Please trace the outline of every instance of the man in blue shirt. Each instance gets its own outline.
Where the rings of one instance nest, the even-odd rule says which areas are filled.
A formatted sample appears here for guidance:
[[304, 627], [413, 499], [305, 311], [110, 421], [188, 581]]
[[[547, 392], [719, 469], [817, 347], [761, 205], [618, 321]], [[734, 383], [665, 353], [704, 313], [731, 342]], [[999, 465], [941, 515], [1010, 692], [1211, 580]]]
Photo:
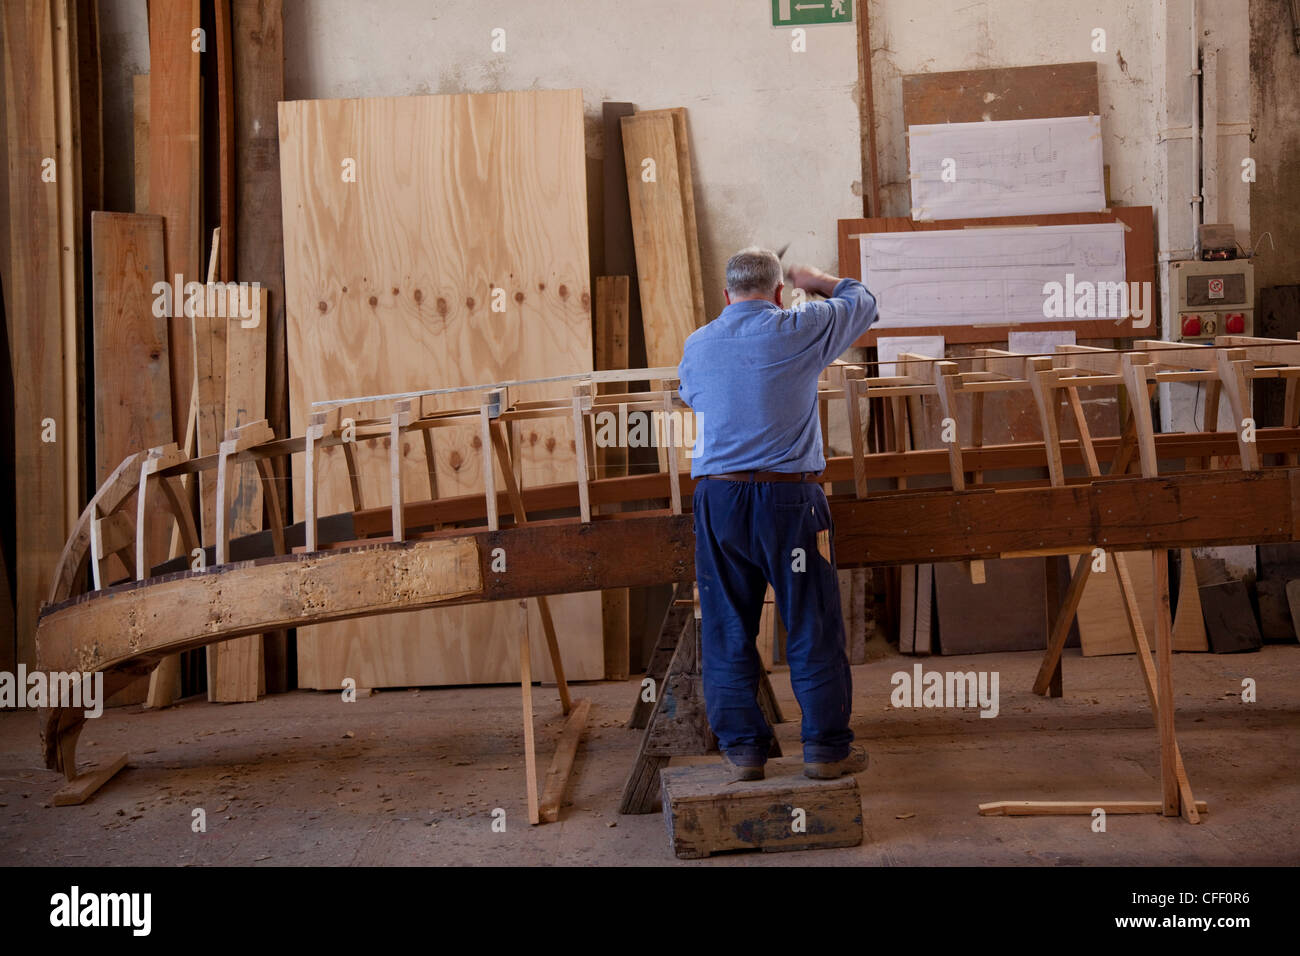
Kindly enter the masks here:
[[696, 567], [702, 614], [703, 685], [709, 721], [736, 780], [762, 779], [774, 732], [756, 703], [761, 664], [755, 645], [764, 595], [769, 582], [788, 633], [787, 652], [793, 688], [801, 708], [805, 775], [829, 779], [866, 768], [867, 756], [850, 731], [851, 687], [834, 556], [829, 506], [817, 476], [825, 469], [817, 400], [819, 374], [862, 335], [877, 317], [876, 301], [860, 282], [807, 267], [792, 267], [788, 277], [796, 287], [828, 297], [789, 310], [781, 308], [782, 269], [773, 252], [750, 247], [730, 258], [726, 271], [726, 307], [716, 319], [688, 336], [679, 368], [680, 396], [696, 412], [698, 437], [693, 459]]

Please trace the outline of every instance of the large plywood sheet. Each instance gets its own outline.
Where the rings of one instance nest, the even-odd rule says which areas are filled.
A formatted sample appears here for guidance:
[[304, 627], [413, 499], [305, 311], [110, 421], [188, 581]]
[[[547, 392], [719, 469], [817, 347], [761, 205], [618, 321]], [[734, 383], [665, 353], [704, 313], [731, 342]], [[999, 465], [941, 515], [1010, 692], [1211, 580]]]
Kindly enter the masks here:
[[[582, 104], [581, 91], [556, 91], [281, 103], [279, 116], [292, 429], [302, 434], [312, 400], [531, 378], [592, 369], [592, 349]], [[551, 675], [540, 628], [518, 601], [316, 626], [299, 632], [299, 681], [304, 686], [336, 688], [345, 676], [362, 686], [494, 682], [518, 679], [517, 638], [530, 617], [535, 674]], [[568, 677], [597, 680], [604, 675], [599, 595], [574, 595], [551, 600]], [[574, 480], [574, 450], [571, 422], [528, 421], [513, 434], [524, 485]], [[482, 456], [476, 429], [437, 429], [434, 440], [438, 491], [441, 496], [482, 491]], [[329, 448], [319, 470], [320, 514], [348, 510], [352, 503], [345, 455]], [[368, 506], [389, 504], [388, 448], [379, 442], [358, 448], [362, 495]], [[428, 489], [423, 442], [414, 435], [402, 448], [405, 488]], [[389, 412], [386, 407], [349, 406], [341, 413], [357, 418]], [[295, 506], [301, 509], [302, 460], [294, 468]], [[511, 397], [525, 401], [543, 394], [519, 388]]]

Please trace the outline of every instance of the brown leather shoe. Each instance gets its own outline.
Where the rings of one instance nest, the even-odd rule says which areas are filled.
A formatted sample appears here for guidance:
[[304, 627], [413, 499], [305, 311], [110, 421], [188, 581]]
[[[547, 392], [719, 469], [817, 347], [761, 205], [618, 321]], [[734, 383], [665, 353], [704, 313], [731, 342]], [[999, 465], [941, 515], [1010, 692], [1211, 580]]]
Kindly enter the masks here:
[[869, 762], [869, 756], [863, 747], [856, 745], [851, 745], [849, 755], [840, 761], [821, 763], [804, 762], [804, 776], [814, 779], [834, 779], [847, 774], [853, 774], [867, 770]]

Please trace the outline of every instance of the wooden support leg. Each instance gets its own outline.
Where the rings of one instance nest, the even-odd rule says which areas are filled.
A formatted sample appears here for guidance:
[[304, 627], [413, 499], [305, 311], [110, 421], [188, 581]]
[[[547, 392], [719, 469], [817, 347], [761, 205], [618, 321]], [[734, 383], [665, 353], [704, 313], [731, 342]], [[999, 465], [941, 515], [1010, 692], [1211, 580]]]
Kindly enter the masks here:
[[[1162, 548], [1152, 552], [1156, 634], [1157, 644], [1159, 694], [1159, 706], [1157, 712], [1160, 739], [1161, 771], [1164, 811], [1165, 816], [1178, 815], [1180, 802], [1179, 785], [1176, 769], [1173, 683], [1172, 678], [1172, 629], [1168, 574], [1168, 552]], [[1188, 810], [1195, 813], [1194, 803]]]
[[621, 799], [620, 814], [652, 813], [659, 796], [658, 773], [674, 755], [706, 754], [717, 750], [716, 740], [708, 724], [701, 686], [699, 621], [692, 613], [684, 626], [672, 659], [657, 690], [656, 700]]
[[342, 443], [349, 480], [349, 484], [353, 503], [353, 511], [361, 511], [365, 509], [364, 500], [355, 448], [355, 440], [346, 440]]
[[403, 448], [402, 436], [411, 419], [411, 405], [409, 401], [396, 402], [390, 421], [390, 444], [389, 453], [391, 517], [393, 541], [398, 542], [405, 540], [404, 517], [404, 501], [402, 467]]
[[482, 449], [482, 464], [487, 526], [490, 531], [499, 531], [499, 522], [492, 447], [492, 424], [493, 410], [500, 406], [484, 403], [480, 411], [480, 437]]
[[1137, 353], [1126, 353], [1123, 358], [1124, 375], [1134, 420], [1135, 438], [1143, 475], [1149, 477], [1158, 477], [1158, 462], [1154, 437], [1155, 432], [1151, 412], [1149, 396], [1150, 376], [1153, 370], [1148, 356]]
[[1253, 435], [1247, 432], [1247, 421], [1251, 414], [1251, 376], [1254, 366], [1245, 349], [1219, 349], [1216, 355], [1219, 377], [1232, 411], [1242, 469], [1249, 471], [1259, 470], [1260, 466], [1258, 447]]
[[865, 455], [865, 445], [864, 424], [861, 411], [861, 402], [863, 370], [859, 368], [848, 369], [845, 374], [844, 389], [850, 434], [854, 476], [855, 496], [860, 499], [867, 497], [868, 492]]
[[645, 678], [651, 682], [650, 686], [643, 685], [639, 692], [631, 714], [625, 726], [629, 729], [645, 729], [653, 709], [662, 683], [684, 628], [693, 615], [691, 599], [682, 595], [689, 595], [689, 590], [679, 583], [675, 587], [647, 666]]
[[303, 479], [304, 497], [305, 551], [309, 553], [318, 551], [318, 509], [317, 502], [318, 480], [318, 442], [323, 438], [326, 415], [322, 413], [314, 413], [310, 418], [305, 437], [305, 466]]
[[673, 420], [673, 397], [679, 384], [678, 380], [665, 380], [663, 384], [663, 404], [664, 426], [663, 432], [666, 442], [666, 464], [670, 493], [671, 510], [673, 514], [682, 514], [682, 505], [676, 431]]
[[529, 822], [535, 825], [541, 823], [538, 793], [532, 698], [531, 654], [526, 619], [520, 622], [519, 660], [525, 751], [525, 760], [527, 799]]
[[[528, 521], [520, 490], [515, 477], [503, 423], [497, 421], [489, 428], [491, 443], [500, 464], [515, 519], [517, 525], [526, 525]], [[565, 715], [570, 713], [572, 705], [558, 644], [558, 640], [548, 600], [545, 596], [538, 596], [536, 600], [557, 684], [562, 710]]]
[[591, 522], [591, 512], [589, 490], [589, 470], [587, 438], [587, 430], [584, 425], [584, 415], [592, 406], [592, 386], [589, 382], [574, 386], [572, 399], [573, 409], [574, 441], [577, 485], [579, 496], [580, 519], [584, 524]]
[[[1153, 716], [1159, 728], [1160, 692], [1155, 665], [1141, 620], [1141, 614], [1135, 590], [1128, 571], [1126, 555], [1117, 552], [1112, 558], [1123, 605], [1129, 625], [1129, 631]], [[1175, 770], [1180, 796], [1180, 808], [1190, 823], [1199, 823], [1196, 806], [1177, 743], [1175, 738], [1173, 746]], [[1172, 681], [1172, 670], [1169, 674]]]
[[1099, 476], [1101, 472], [1094, 445], [1090, 437], [1090, 432], [1077, 388], [1067, 387], [1066, 392], [1075, 423], [1086, 467], [1090, 476]]
[[[1090, 555], [1081, 555], [1060, 608], [1056, 614], [1048, 640], [1048, 647], [1033, 686], [1033, 692], [1041, 696], [1047, 693], [1054, 674], [1058, 673], [1061, 654], [1091, 572], [1092, 563]], [[1049, 560], [1049, 574], [1056, 574]]]

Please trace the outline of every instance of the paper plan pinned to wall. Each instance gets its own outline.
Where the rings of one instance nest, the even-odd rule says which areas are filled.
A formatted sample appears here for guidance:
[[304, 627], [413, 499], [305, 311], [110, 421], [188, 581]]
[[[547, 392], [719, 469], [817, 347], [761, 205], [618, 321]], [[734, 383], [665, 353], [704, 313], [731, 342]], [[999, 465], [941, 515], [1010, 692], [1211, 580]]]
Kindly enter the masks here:
[[1106, 207], [1100, 121], [1098, 116], [1070, 117], [910, 126], [908, 133], [913, 220], [920, 221], [998, 216], [1101, 211]]
[[890, 377], [898, 374], [895, 363], [900, 354], [909, 353], [936, 358], [944, 358], [945, 340], [943, 336], [892, 336], [879, 338], [876, 343], [879, 363], [875, 376], [882, 377]]
[[[867, 234], [860, 236], [862, 280], [878, 301], [879, 317], [873, 329], [958, 325], [1007, 324], [1060, 321], [1062, 316], [1045, 314], [1048, 283], [1060, 283], [1065, 297], [1086, 282], [1105, 290], [1126, 282], [1123, 222], [1074, 225], [964, 229]], [[1079, 314], [1072, 308], [1069, 318], [1115, 321], [1113, 298], [1098, 294], [1094, 300], [1094, 315]]]
[[1058, 331], [1013, 331], [1009, 332], [1008, 351], [1031, 355], [1042, 355], [1054, 353], [1058, 345], [1076, 345], [1076, 333], [1072, 330], [1060, 330]]

